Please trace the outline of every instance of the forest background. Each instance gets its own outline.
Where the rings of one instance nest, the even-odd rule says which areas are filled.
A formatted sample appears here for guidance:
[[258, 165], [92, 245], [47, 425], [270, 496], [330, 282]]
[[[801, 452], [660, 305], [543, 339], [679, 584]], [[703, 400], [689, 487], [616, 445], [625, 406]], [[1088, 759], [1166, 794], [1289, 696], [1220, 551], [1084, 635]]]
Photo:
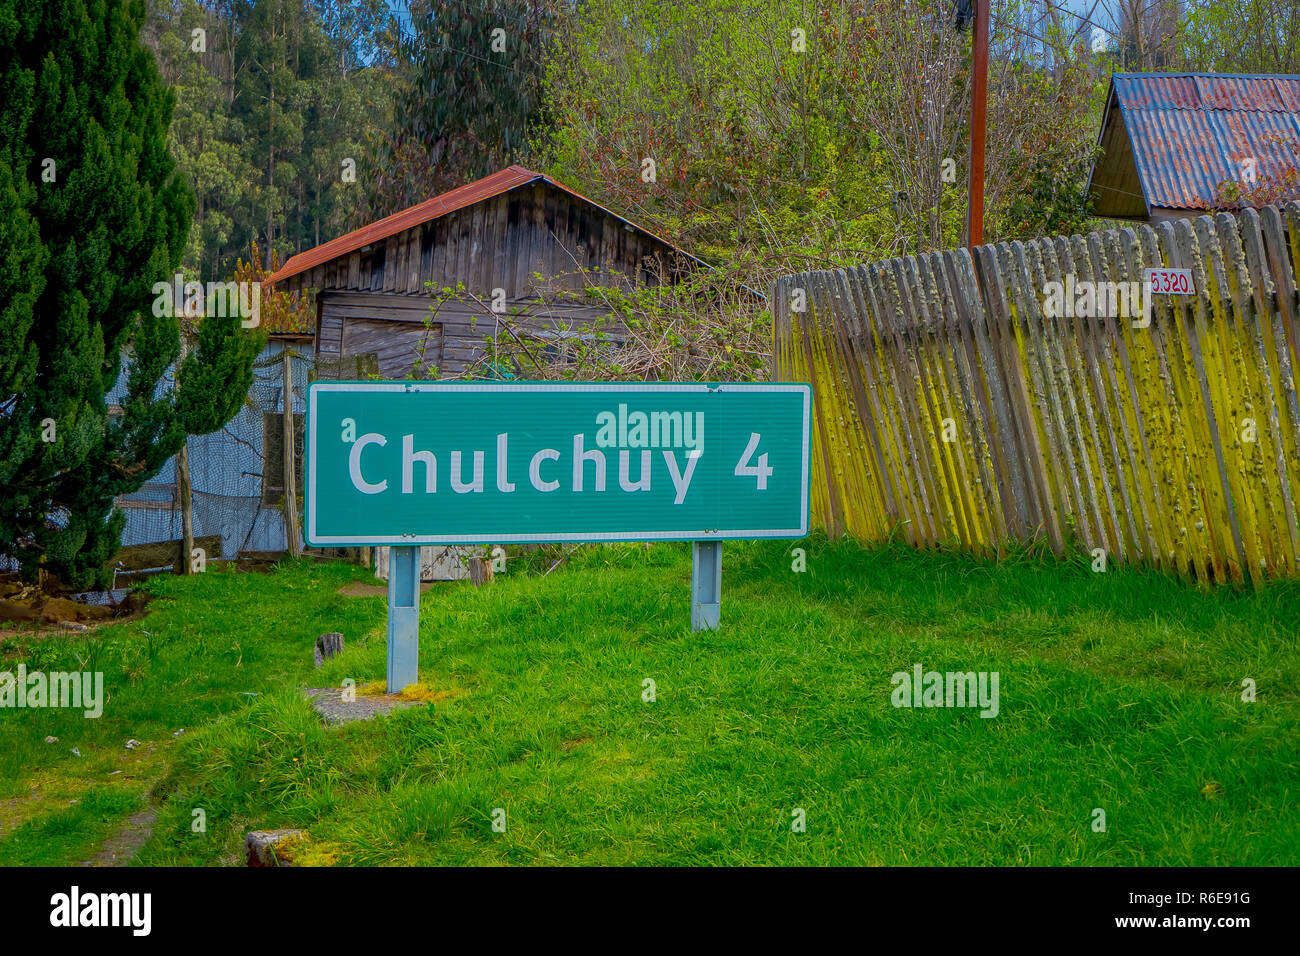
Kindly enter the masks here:
[[[256, 244], [261, 267], [515, 162], [543, 171], [710, 262], [738, 282], [764, 289], [774, 274], [870, 261], [964, 242], [969, 131], [970, 31], [956, 29], [961, 4], [946, 0], [760, 2], [555, 0], [153, 0], [145, 34], [177, 96], [170, 147], [198, 202], [183, 261], [188, 278], [229, 279]], [[1110, 74], [1135, 71], [1300, 72], [1300, 6], [1285, 0], [1073, 0], [996, 0], [992, 16], [988, 128], [986, 242], [1072, 232], [1092, 227], [1085, 192]]]

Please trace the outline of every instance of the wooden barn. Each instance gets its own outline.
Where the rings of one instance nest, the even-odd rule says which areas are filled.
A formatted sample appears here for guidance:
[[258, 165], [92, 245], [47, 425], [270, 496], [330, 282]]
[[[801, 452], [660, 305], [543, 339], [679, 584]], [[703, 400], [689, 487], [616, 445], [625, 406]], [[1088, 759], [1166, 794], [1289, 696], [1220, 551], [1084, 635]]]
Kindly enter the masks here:
[[[433, 367], [442, 378], [459, 376], [485, 353], [484, 339], [494, 334], [488, 307], [502, 301], [513, 322], [559, 340], [578, 323], [587, 324], [609, 310], [589, 301], [536, 301], [541, 291], [578, 290], [591, 286], [629, 287], [676, 280], [706, 264], [541, 173], [514, 166], [424, 202], [290, 258], [267, 282], [287, 292], [307, 291], [316, 293], [315, 351], [319, 360], [373, 355], [384, 378], [425, 377]], [[467, 294], [438, 304], [436, 314], [430, 309], [435, 291], [463, 283]]]
[[1091, 173], [1088, 188], [1097, 216], [1154, 224], [1165, 219], [1192, 218], [1216, 211], [1219, 183], [1281, 179], [1296, 161], [1294, 143], [1300, 132], [1300, 76], [1225, 74], [1115, 74], [1112, 78], [1098, 142], [1101, 151]]

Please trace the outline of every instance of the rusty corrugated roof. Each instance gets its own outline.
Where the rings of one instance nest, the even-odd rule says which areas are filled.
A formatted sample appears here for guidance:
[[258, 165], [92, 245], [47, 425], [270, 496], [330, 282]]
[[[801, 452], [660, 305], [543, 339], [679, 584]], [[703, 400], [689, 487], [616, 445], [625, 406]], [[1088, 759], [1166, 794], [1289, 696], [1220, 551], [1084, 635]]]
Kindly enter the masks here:
[[[1242, 160], [1254, 157], [1256, 175], [1260, 180], [1297, 164], [1300, 153], [1300, 75], [1194, 74], [1114, 74], [1099, 142], [1103, 142], [1115, 108], [1120, 112], [1148, 214], [1152, 208], [1205, 210], [1213, 206], [1219, 182], [1243, 179]], [[1110, 188], [1104, 180], [1114, 175], [1117, 157], [1102, 156], [1093, 169], [1089, 187]], [[1104, 216], [1104, 195], [1097, 211]]]
[[663, 239], [542, 173], [535, 172], [517, 165], [512, 166], [401, 211], [296, 255], [287, 260], [280, 270], [266, 280], [267, 284], [272, 284], [434, 219], [533, 182], [542, 181], [589, 204], [602, 210], [635, 230], [702, 265], [706, 264]]

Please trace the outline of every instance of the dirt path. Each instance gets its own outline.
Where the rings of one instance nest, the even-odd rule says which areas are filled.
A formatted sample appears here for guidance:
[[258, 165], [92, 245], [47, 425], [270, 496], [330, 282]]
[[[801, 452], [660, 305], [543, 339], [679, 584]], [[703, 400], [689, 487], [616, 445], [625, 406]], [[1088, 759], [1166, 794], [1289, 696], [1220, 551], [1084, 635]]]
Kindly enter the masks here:
[[107, 867], [127, 865], [150, 838], [158, 813], [155, 807], [149, 806], [129, 817], [125, 824], [103, 842], [93, 857], [76, 865], [85, 867]]
[[157, 782], [165, 772], [167, 748], [155, 743], [148, 743], [123, 759], [126, 775], [120, 779], [130, 787], [143, 787], [144, 806], [129, 817], [115, 830], [92, 850], [90, 856], [74, 865], [85, 867], [103, 867], [126, 866], [150, 839], [159, 811], [149, 796]]

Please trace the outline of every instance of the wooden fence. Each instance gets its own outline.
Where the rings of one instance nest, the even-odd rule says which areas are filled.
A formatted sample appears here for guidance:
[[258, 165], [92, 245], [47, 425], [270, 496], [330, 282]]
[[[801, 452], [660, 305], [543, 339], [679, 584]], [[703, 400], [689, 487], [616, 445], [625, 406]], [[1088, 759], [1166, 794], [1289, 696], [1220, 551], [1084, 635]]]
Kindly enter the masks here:
[[[834, 537], [848, 531], [863, 540], [881, 540], [897, 532], [916, 545], [946, 544], [997, 555], [1010, 543], [1045, 538], [1056, 552], [1102, 549], [1107, 560], [1152, 565], [1198, 581], [1253, 581], [1300, 574], [1300, 539], [1295, 498], [1300, 472], [1300, 417], [1293, 371], [1299, 358], [1297, 276], [1300, 266], [1300, 203], [1080, 236], [954, 250], [778, 279], [774, 293], [775, 379], [814, 384], [812, 516]], [[1152, 295], [1149, 325], [1122, 317], [1048, 316], [1047, 283], [1142, 282], [1145, 267], [1190, 268], [1195, 292], [1187, 296]]]

